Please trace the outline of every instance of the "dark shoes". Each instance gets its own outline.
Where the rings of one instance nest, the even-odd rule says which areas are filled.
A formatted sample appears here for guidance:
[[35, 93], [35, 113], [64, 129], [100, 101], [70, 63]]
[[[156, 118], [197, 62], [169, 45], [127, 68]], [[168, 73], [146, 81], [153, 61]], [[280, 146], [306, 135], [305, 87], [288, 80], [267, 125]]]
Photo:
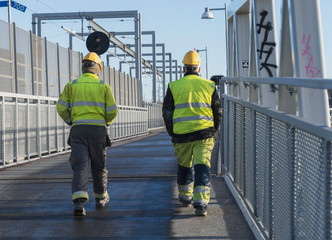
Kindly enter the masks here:
[[[84, 203], [88, 200], [84, 198], [79, 198], [74, 200], [74, 216], [84, 216], [86, 215], [86, 211], [84, 207]], [[102, 208], [106, 206], [106, 205], [109, 201], [109, 196], [104, 197], [106, 198], [96, 198], [96, 208]]]
[[196, 216], [207, 216], [207, 207], [201, 206], [197, 206], [195, 212]]
[[102, 208], [106, 206], [109, 201], [109, 196], [104, 197], [106, 198], [96, 198], [96, 208]]
[[77, 216], [85, 216], [86, 214], [85, 207], [84, 209], [84, 204], [86, 200], [85, 198], [79, 198], [74, 200], [74, 215]]

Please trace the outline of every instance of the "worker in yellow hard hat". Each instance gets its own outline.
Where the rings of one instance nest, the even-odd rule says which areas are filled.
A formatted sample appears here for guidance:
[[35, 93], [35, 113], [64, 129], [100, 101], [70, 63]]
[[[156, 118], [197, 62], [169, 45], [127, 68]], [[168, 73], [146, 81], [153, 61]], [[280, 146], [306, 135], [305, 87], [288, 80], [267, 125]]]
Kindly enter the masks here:
[[[213, 81], [204, 79], [199, 76], [201, 60], [200, 57], [196, 51], [190, 51], [183, 57], [184, 71], [184, 77], [176, 81], [169, 83], [162, 110], [165, 123], [168, 132], [172, 139], [173, 144], [178, 163], [177, 179], [179, 195], [179, 201], [187, 206], [193, 204], [196, 216], [206, 216], [208, 203], [210, 198], [210, 173], [209, 173], [211, 154], [214, 144], [222, 114], [222, 110], [219, 98]], [[194, 165], [195, 175], [193, 172]]]
[[82, 59], [82, 77], [67, 83], [56, 105], [57, 112], [64, 121], [71, 126], [68, 142], [72, 149], [70, 159], [70, 163], [73, 171], [72, 190], [72, 199], [74, 203], [74, 215], [78, 216], [82, 216], [86, 215], [84, 203], [89, 200], [88, 189], [88, 179], [89, 161], [91, 166], [91, 171], [93, 179], [93, 189], [97, 208], [103, 207], [109, 202], [109, 196], [107, 191], [108, 173], [106, 167], [105, 148], [110, 145], [110, 140], [107, 134], [106, 126], [111, 124], [117, 115], [118, 109], [112, 92], [110, 87], [106, 82], [99, 80], [97, 75], [102, 69], [102, 64], [99, 56], [95, 52], [90, 52]]

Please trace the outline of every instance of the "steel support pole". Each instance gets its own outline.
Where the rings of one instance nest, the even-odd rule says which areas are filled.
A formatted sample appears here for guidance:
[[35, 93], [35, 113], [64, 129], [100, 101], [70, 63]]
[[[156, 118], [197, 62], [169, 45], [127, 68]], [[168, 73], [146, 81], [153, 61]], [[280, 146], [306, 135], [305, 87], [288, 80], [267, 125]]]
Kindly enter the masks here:
[[163, 99], [165, 98], [166, 90], [166, 67], [165, 63], [166, 65], [165, 60], [165, 44], [162, 44], [162, 58], [163, 68], [162, 66], [163, 72]]
[[11, 23], [11, 0], [8, 0], [8, 23]]
[[176, 59], [175, 61], [175, 72], [176, 76], [175, 74], [175, 80], [178, 80], [178, 64]]
[[155, 32], [153, 32], [152, 35], [152, 42], [153, 48], [152, 46], [153, 62], [153, 91], [152, 89], [153, 102], [156, 103], [156, 97], [157, 99], [156, 92], [156, 47], [155, 36]]
[[170, 82], [172, 82], [172, 58], [171, 53], [167, 53], [168, 57], [169, 57], [169, 61], [170, 75]]
[[138, 79], [140, 83], [139, 100], [139, 106], [141, 106], [142, 100], [142, 68], [141, 63], [142, 59], [141, 46], [141, 28], [140, 15], [137, 11], [136, 13], [135, 22], [135, 73], [136, 79]]

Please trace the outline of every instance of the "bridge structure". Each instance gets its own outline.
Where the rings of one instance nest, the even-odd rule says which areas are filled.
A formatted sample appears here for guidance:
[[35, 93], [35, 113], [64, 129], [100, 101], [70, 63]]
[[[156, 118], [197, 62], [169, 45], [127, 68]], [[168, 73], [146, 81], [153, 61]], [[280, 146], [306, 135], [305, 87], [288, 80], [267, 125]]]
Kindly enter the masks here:
[[[58, 95], [65, 83], [79, 77], [81, 53], [63, 48], [29, 32], [16, 29], [15, 24], [0, 23], [0, 29], [9, 32], [7, 48], [3, 49], [0, 61], [14, 71], [0, 73], [3, 82], [0, 103], [1, 136], [0, 143], [0, 238], [46, 239], [56, 237], [67, 239], [81, 238], [136, 239], [332, 239], [332, 173], [331, 169], [332, 151], [332, 133], [330, 119], [328, 91], [332, 89], [332, 80], [325, 77], [319, 0], [282, 0], [282, 7], [280, 37], [281, 42], [277, 45], [274, 0], [235, 0], [220, 9], [225, 11], [227, 62], [227, 73], [210, 78], [217, 83], [223, 108], [223, 115], [216, 144], [212, 154], [211, 201], [206, 218], [195, 217], [193, 209], [184, 207], [177, 203], [176, 174], [177, 163], [169, 137], [164, 128], [161, 113], [161, 104], [143, 102], [141, 96], [142, 55], [140, 42], [125, 47], [133, 47], [139, 51], [134, 57], [136, 78], [106, 66], [100, 77], [111, 85], [120, 111], [116, 121], [108, 130], [114, 145], [107, 150], [107, 167], [109, 171], [110, 206], [101, 210], [95, 209], [93, 201], [87, 205], [87, 216], [83, 219], [73, 217], [70, 196], [71, 171], [68, 161], [70, 149], [66, 142], [70, 130], [56, 114], [55, 106]], [[163, 47], [161, 55], [154, 49], [151, 53], [153, 65], [147, 64], [152, 74], [162, 74], [164, 94], [166, 79], [166, 63], [168, 63], [169, 81], [174, 81], [172, 63], [171, 53], [165, 52], [165, 45], [158, 45]], [[141, 34], [140, 25], [135, 22], [136, 34]], [[19, 43], [23, 44], [30, 52], [25, 52]], [[157, 71], [157, 62], [164, 64]], [[156, 60], [158, 54], [163, 56], [163, 60]], [[154, 43], [145, 45], [155, 48]], [[205, 17], [210, 15], [207, 7]], [[125, 53], [116, 56], [125, 57]], [[164, 59], [169, 54], [169, 60]]]

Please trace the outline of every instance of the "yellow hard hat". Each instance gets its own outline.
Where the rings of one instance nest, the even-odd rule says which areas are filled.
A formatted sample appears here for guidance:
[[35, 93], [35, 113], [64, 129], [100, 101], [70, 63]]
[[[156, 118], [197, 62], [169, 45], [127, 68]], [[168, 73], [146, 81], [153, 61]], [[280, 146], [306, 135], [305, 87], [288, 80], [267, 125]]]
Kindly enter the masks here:
[[196, 51], [190, 50], [192, 51], [187, 52], [184, 57], [182, 63], [185, 65], [199, 65], [201, 64], [201, 60], [199, 55]]
[[89, 53], [83, 58], [82, 62], [86, 61], [84, 60], [89, 60], [98, 64], [99, 66], [100, 72], [102, 69], [102, 65], [100, 57], [95, 52], [91, 52]]

